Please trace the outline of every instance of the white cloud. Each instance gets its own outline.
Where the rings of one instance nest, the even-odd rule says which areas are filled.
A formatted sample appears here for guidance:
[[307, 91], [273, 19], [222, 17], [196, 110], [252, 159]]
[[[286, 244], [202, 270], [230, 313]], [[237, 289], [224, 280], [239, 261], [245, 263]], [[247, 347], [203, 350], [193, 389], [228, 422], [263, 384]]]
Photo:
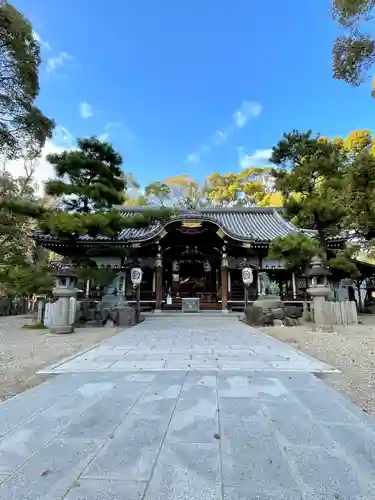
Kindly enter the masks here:
[[51, 73], [55, 71], [57, 69], [64, 66], [64, 64], [68, 61], [72, 59], [72, 56], [65, 52], [60, 52], [59, 56], [55, 57], [52, 57], [47, 60], [47, 72]]
[[74, 138], [72, 134], [71, 134], [69, 130], [62, 126], [59, 125], [55, 127], [52, 141], [58, 145], [69, 149], [73, 147], [74, 143]]
[[[52, 140], [47, 140], [41, 154], [40, 158], [35, 161], [35, 168], [34, 179], [38, 186], [38, 194], [43, 197], [44, 191], [44, 184], [46, 180], [54, 177], [54, 170], [52, 165], [46, 159], [47, 155], [53, 153], [60, 153], [66, 149], [65, 147], [59, 146]], [[25, 175], [25, 163], [24, 159], [18, 159], [8, 162], [6, 165], [6, 169], [16, 177]]]
[[[38, 194], [42, 196], [44, 195], [44, 183], [49, 179], [54, 177], [54, 168], [47, 160], [47, 155], [54, 153], [62, 153], [63, 151], [73, 149], [74, 144], [72, 134], [65, 128], [61, 126], [57, 126], [54, 132], [53, 139], [47, 140], [39, 158], [32, 163], [35, 165], [34, 179], [38, 186]], [[16, 177], [25, 175], [25, 160], [21, 158], [13, 161], [6, 162], [5, 168]]]
[[229, 133], [228, 135], [228, 130], [220, 130], [216, 131], [212, 139], [212, 141], [214, 144], [214, 145], [218, 146], [225, 142], [227, 140]]
[[79, 105], [79, 109], [80, 115], [83, 119], [87, 119], [93, 116], [92, 106], [89, 103], [85, 102], [81, 102]]
[[52, 48], [48, 41], [43, 40], [39, 34], [35, 31], [33, 29], [33, 36], [34, 38], [41, 46], [42, 47], [48, 50], [52, 50]]
[[108, 141], [113, 134], [113, 132], [117, 130], [117, 134], [116, 135], [118, 138], [127, 142], [132, 142], [136, 139], [135, 135], [131, 132], [129, 128], [125, 126], [120, 122], [113, 121], [115, 122], [109, 122], [105, 125], [104, 130], [101, 134], [98, 135], [98, 139], [102, 141]]
[[241, 128], [246, 124], [248, 120], [252, 118], [256, 118], [262, 112], [262, 107], [259, 103], [250, 101], [243, 101], [239, 109], [234, 112], [233, 117], [234, 123], [236, 127]]
[[185, 160], [185, 163], [195, 164], [199, 163], [200, 159], [200, 154], [196, 153], [192, 153], [187, 156]]
[[262, 111], [262, 106], [258, 103], [254, 101], [245, 101], [244, 99], [238, 109], [233, 113], [231, 122], [224, 128], [216, 131], [208, 142], [200, 147], [197, 151], [190, 154], [185, 158], [185, 163], [199, 163], [201, 157], [214, 147], [219, 147], [235, 132], [239, 129], [244, 127], [248, 121], [259, 116]]
[[109, 133], [106, 132], [98, 135], [98, 139], [103, 142], [108, 141], [109, 137]]
[[257, 150], [252, 154], [248, 154], [244, 152], [244, 148], [238, 148], [239, 164], [241, 168], [247, 168], [266, 165], [270, 163], [269, 161], [272, 154], [272, 149], [261, 149]]

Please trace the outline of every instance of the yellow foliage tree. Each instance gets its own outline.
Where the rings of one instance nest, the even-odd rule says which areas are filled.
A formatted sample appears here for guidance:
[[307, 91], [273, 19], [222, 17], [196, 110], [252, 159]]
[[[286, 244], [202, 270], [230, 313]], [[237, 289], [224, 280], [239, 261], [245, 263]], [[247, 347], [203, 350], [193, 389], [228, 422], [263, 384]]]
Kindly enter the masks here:
[[361, 129], [359, 130], [355, 130], [351, 132], [344, 138], [339, 137], [335, 137], [333, 140], [334, 143], [340, 145], [344, 148], [350, 153], [355, 155], [366, 150], [371, 152], [375, 156], [375, 138], [372, 134], [370, 130], [366, 129]]
[[187, 174], [183, 173], [176, 176], [167, 178], [164, 183], [169, 189], [172, 203], [178, 205], [182, 208], [195, 208], [204, 204], [205, 193], [204, 192], [204, 188], [201, 186]]

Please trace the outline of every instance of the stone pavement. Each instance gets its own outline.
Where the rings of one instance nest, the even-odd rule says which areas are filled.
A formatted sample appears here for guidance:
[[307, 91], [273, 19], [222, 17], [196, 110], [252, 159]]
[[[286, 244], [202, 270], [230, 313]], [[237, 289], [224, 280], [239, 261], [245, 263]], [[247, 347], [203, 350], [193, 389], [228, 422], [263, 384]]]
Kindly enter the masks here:
[[203, 315], [148, 317], [145, 322], [81, 353], [46, 368], [42, 373], [60, 373], [110, 371], [124, 371], [209, 370], [261, 370], [325, 372], [332, 370], [329, 366], [269, 337], [258, 332], [243, 323], [239, 322], [236, 316], [225, 316], [219, 315], [207, 316]]
[[[360, 500], [374, 499], [375, 455], [375, 421], [309, 372], [323, 366], [279, 343], [242, 325], [234, 318], [215, 319], [203, 317], [191, 317], [150, 319], [102, 344], [107, 348], [140, 355], [135, 361], [154, 363], [154, 358], [144, 358], [156, 348], [167, 356], [162, 367], [153, 368], [142, 367], [111, 370], [109, 363], [126, 362], [115, 359], [108, 362], [89, 357], [94, 349], [73, 360], [87, 366], [87, 372], [73, 364], [72, 373], [66, 371], [0, 405], [0, 500], [171, 500]], [[170, 365], [176, 350], [181, 361], [183, 347], [191, 362], [198, 355], [216, 355], [233, 349], [236, 357], [230, 361], [203, 369], [196, 358], [195, 369], [186, 370], [184, 362], [173, 370]], [[256, 360], [265, 362], [268, 368], [245, 367], [240, 348], [246, 356], [254, 350]], [[268, 363], [276, 363], [275, 356], [286, 358], [280, 368]], [[287, 371], [285, 362], [290, 361], [291, 371]]]

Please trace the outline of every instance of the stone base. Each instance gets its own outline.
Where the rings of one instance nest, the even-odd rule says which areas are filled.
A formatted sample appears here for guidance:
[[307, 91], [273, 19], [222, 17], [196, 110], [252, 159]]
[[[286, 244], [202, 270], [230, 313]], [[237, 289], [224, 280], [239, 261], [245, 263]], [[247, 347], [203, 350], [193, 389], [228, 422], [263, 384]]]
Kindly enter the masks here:
[[332, 333], [335, 331], [333, 325], [314, 325], [312, 330], [316, 333]]
[[154, 312], [154, 314], [161, 314], [162, 312], [162, 310], [160, 309], [155, 309]]
[[229, 310], [227, 309], [222, 309], [221, 313], [222, 311], [222, 314], [229, 314]]
[[69, 334], [74, 332], [74, 326], [72, 325], [60, 325], [58, 326], [51, 326], [49, 329], [50, 333], [53, 334]]

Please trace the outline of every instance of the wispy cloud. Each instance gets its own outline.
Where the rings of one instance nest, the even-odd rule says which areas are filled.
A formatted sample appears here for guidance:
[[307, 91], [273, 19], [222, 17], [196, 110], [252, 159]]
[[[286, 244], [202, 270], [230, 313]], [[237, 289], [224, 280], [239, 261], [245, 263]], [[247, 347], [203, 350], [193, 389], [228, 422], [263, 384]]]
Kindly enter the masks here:
[[128, 127], [123, 125], [122, 122], [118, 122], [114, 121], [115, 122], [109, 122], [105, 125], [104, 130], [98, 137], [102, 141], [107, 141], [113, 134], [115, 132], [117, 137], [126, 142], [133, 142], [136, 138], [134, 134], [130, 130]]
[[71, 55], [65, 52], [60, 52], [58, 56], [49, 58], [47, 61], [47, 72], [51, 73], [58, 69], [59, 68], [64, 66], [66, 62], [72, 59]]
[[245, 153], [243, 146], [238, 149], [238, 158], [239, 164], [241, 168], [247, 168], [260, 166], [264, 166], [270, 164], [270, 158], [272, 154], [272, 149], [262, 149], [256, 150], [251, 154]]
[[225, 127], [216, 131], [206, 143], [201, 146], [198, 150], [188, 155], [185, 160], [185, 163], [194, 164], [199, 163], [201, 157], [215, 147], [219, 147], [221, 145], [234, 133], [245, 126], [248, 121], [259, 116], [262, 111], [262, 105], [253, 101], [242, 101], [240, 107], [233, 113], [231, 122]]
[[186, 163], [194, 164], [199, 163], [200, 159], [200, 154], [196, 153], [193, 153], [188, 155], [185, 161], [186, 161]]
[[244, 127], [248, 120], [259, 116], [262, 110], [262, 106], [257, 102], [243, 101], [238, 109], [234, 112], [233, 117], [234, 123], [237, 128], [241, 128]]
[[52, 50], [52, 48], [48, 41], [43, 40], [41, 36], [35, 31], [33, 29], [33, 36], [34, 38], [41, 46], [42, 47], [48, 50]]
[[88, 103], [84, 101], [79, 104], [79, 111], [80, 115], [83, 119], [87, 119], [93, 117], [93, 115], [92, 106]]

